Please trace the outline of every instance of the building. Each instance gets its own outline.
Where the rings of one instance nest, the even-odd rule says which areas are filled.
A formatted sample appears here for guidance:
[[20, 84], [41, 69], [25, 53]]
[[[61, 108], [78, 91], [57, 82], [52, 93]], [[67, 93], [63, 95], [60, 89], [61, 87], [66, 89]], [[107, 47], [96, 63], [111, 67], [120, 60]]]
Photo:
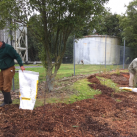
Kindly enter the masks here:
[[119, 41], [118, 37], [113, 36], [101, 35], [89, 35], [77, 40], [75, 40], [75, 64], [81, 64], [79, 63], [90, 64], [99, 64], [97, 65], [103, 64], [112, 65], [121, 63], [120, 62], [120, 50]]
[[23, 26], [21, 23], [15, 22], [19, 25], [19, 29], [18, 29], [14, 31], [9, 30], [8, 26], [9, 26], [8, 24], [7, 27], [4, 28], [6, 29], [0, 30], [0, 40], [13, 46], [17, 52], [18, 52], [21, 57], [23, 61], [24, 62], [28, 61], [28, 48], [27, 33], [27, 27]]

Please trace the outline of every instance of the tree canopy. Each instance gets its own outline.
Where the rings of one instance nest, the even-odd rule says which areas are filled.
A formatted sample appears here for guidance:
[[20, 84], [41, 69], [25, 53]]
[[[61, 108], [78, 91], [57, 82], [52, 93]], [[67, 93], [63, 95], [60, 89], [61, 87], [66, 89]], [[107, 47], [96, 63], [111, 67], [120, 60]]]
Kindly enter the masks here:
[[119, 15], [118, 18], [119, 18], [120, 26], [123, 30], [122, 32], [122, 36], [125, 38], [128, 45], [128, 46], [135, 47], [137, 44], [137, 22], [136, 24], [137, 20], [137, 0], [134, 0], [132, 3], [131, 1], [127, 7], [126, 13], [122, 16]]
[[96, 31], [96, 33], [98, 33], [100, 35], [105, 35], [116, 36], [120, 37], [121, 35], [122, 28], [120, 28], [119, 24], [119, 20], [117, 16], [117, 14], [113, 14], [110, 12], [106, 10], [105, 11], [102, 15], [98, 20], [98, 22], [95, 27]]
[[[17, 22], [19, 22], [23, 24], [24, 25], [29, 26], [29, 28], [37, 40], [41, 43], [42, 47], [40, 48], [41, 50], [40, 56], [43, 63], [43, 65], [46, 69], [46, 80], [48, 84], [48, 88], [49, 90], [53, 90], [53, 88], [52, 84], [55, 79], [57, 72], [60, 67], [66, 48], [66, 44], [67, 40], [70, 35], [77, 35], [79, 31], [88, 26], [94, 26], [96, 22], [96, 18], [103, 12], [104, 8], [103, 6], [105, 2], [109, 1], [107, 0], [28, 0], [18, 0], [20, 1], [12, 0], [0, 0], [0, 24], [4, 24], [3, 27], [7, 21], [7, 20], [14, 19], [14, 22], [12, 22], [10, 27], [14, 29], [18, 27]], [[35, 17], [28, 21], [28, 19], [34, 12], [39, 13]], [[52, 71], [53, 69], [54, 67], [54, 72]], [[54, 62], [53, 64], [53, 60], [54, 58]]]

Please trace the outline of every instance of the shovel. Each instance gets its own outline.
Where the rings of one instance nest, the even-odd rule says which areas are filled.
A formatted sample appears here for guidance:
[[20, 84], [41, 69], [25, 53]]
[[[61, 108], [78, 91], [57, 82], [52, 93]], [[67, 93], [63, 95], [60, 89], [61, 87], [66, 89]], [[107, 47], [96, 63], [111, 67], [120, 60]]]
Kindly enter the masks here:
[[137, 88], [125, 87], [121, 87], [118, 89], [129, 90], [127, 91], [137, 92]]

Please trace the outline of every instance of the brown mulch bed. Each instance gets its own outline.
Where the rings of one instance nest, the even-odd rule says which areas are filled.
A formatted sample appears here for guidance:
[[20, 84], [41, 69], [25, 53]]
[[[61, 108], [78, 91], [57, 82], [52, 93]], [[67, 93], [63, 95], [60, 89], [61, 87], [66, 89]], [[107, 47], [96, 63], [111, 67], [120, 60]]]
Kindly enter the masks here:
[[[32, 113], [28, 110], [21, 110], [18, 105], [8, 105], [0, 109], [0, 137], [136, 137], [137, 135], [137, 94], [135, 93], [129, 92], [115, 93], [114, 90], [105, 86], [100, 84], [95, 74], [90, 77], [87, 79], [93, 84], [89, 84], [90, 88], [101, 90], [102, 94], [94, 96], [94, 99], [88, 99], [76, 102], [72, 104], [47, 104], [44, 106], [34, 109]], [[123, 76], [123, 74], [118, 75], [113, 73], [112, 75], [106, 74], [106, 78], [110, 78], [114, 81], [120, 85], [124, 86], [128, 86], [128, 78]], [[123, 80], [127, 84], [122, 83]], [[105, 74], [102, 74], [104, 78]]]
[[116, 82], [119, 86], [123, 87], [121, 86], [126, 87], [127, 86], [128, 88], [129, 84], [129, 73], [120, 72], [120, 74], [102, 74], [104, 73], [100, 74], [97, 74], [97, 76], [102, 77], [109, 79], [111, 79], [115, 84]]

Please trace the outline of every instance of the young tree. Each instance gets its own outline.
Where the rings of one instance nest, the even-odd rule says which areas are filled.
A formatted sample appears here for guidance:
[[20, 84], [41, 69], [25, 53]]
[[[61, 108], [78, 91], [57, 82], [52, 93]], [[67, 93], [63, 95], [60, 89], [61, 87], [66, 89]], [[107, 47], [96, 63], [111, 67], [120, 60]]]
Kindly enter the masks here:
[[[86, 26], [92, 26], [95, 24], [95, 20], [99, 14], [103, 11], [103, 4], [109, 0], [17, 0], [19, 1], [13, 0], [0, 0], [0, 6], [1, 6], [0, 10], [1, 22], [11, 18], [15, 20], [17, 23], [17, 21], [29, 26], [37, 40], [42, 44], [40, 55], [41, 55], [41, 59], [43, 63], [43, 65], [46, 69], [46, 80], [48, 87], [48, 88], [51, 92], [53, 89], [53, 83], [58, 70], [60, 67], [66, 48], [66, 43], [69, 36], [74, 34], [85, 27]], [[31, 21], [28, 21], [28, 18], [33, 14], [31, 13], [35, 12], [39, 14], [34, 18], [31, 19]], [[10, 24], [13, 26], [18, 27], [14, 23]]]

